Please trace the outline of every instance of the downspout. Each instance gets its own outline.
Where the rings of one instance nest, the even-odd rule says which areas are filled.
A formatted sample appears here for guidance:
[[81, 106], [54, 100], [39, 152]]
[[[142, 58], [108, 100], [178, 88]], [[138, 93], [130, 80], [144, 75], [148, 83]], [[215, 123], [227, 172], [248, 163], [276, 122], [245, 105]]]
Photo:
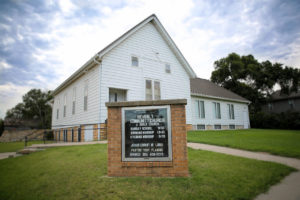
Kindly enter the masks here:
[[[96, 55], [93, 60], [94, 62], [95, 63], [99, 65], [100, 66], [99, 69], [99, 126], [98, 124], [99, 128], [98, 130], [100, 133], [101, 121], [101, 82], [102, 66], [102, 62], [100, 62], [96, 59], [99, 58], [101, 59], [99, 53], [97, 54]], [[99, 132], [98, 135], [99, 136]], [[101, 138], [97, 138], [99, 139]]]
[[97, 59], [96, 61], [96, 58], [100, 58], [101, 59], [99, 55], [100, 54], [96, 54], [96, 55], [93, 60], [94, 62], [100, 65], [101, 65], [101, 61], [100, 63]]

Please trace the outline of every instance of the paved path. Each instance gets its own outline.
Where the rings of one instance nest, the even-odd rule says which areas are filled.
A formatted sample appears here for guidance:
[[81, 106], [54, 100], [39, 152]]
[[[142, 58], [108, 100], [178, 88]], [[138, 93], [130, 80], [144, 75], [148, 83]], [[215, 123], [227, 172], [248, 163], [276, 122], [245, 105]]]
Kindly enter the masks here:
[[81, 145], [98, 144], [105, 144], [108, 142], [106, 141], [93, 141], [89, 142], [63, 142], [57, 143], [41, 144], [34, 144], [26, 148], [48, 148], [52, 147], [69, 146], [77, 146]]
[[[271, 155], [267, 153], [255, 152], [230, 148], [226, 147], [223, 147], [212, 145], [196, 143], [188, 143], [188, 147], [190, 147], [194, 149], [198, 149], [211, 151], [221, 153], [237, 156], [255, 159], [259, 160], [268, 161], [279, 163], [295, 168], [298, 170], [300, 170], [300, 159], [289, 158], [280, 156]], [[290, 175], [284, 178], [281, 182], [276, 185], [272, 186], [268, 192], [260, 195], [256, 197], [256, 200], [300, 200], [300, 192], [299, 188], [300, 182], [300, 173], [299, 171], [290, 174]]]
[[[58, 143], [40, 144], [34, 144], [25, 148], [33, 151], [37, 151], [41, 149], [53, 147], [68, 146], [77, 146], [81, 145], [98, 144], [105, 144], [108, 142], [106, 141], [93, 141], [91, 142], [64, 142]], [[20, 155], [15, 152], [6, 152], [4, 153], [0, 153], [0, 160], [2, 159], [9, 158], [10, 156], [14, 157]]]
[[5, 159], [11, 156], [15, 157], [16, 153], [17, 152], [6, 152], [4, 153], [0, 153], [0, 160], [3, 159]]

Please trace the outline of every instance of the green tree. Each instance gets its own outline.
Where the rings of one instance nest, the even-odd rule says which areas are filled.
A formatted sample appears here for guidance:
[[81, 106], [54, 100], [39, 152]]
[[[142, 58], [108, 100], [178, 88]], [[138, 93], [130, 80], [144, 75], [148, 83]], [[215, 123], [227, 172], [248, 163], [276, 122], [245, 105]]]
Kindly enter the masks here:
[[39, 121], [40, 122], [39, 126], [42, 128], [50, 128], [51, 124], [51, 120], [52, 110], [50, 103], [49, 103], [52, 98], [51, 91], [48, 91], [44, 92], [39, 89], [33, 89], [26, 93], [23, 97], [23, 102], [18, 104], [13, 108], [7, 111], [6, 115], [6, 119], [25, 120], [30, 120], [34, 119]]
[[211, 77], [211, 81], [220, 85], [244, 97], [251, 101], [250, 110], [251, 113], [255, 113], [259, 111], [261, 106], [265, 102], [268, 97], [273, 91], [275, 85], [278, 84], [283, 92], [288, 94], [293, 91], [297, 91], [300, 84], [300, 70], [290, 67], [283, 67], [283, 65], [279, 63], [275, 63], [273, 64], [269, 61], [260, 62], [255, 59], [253, 55], [241, 56], [235, 53], [231, 53], [226, 57], [219, 60], [215, 61], [215, 69], [212, 73]]

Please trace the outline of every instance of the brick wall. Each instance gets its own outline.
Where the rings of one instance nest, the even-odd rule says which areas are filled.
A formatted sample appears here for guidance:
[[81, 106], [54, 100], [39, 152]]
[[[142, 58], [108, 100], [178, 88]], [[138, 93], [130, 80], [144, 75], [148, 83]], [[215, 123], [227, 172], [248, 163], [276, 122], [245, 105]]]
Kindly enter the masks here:
[[[67, 140], [68, 142], [72, 142], [72, 128], [74, 131], [74, 142], [78, 142], [78, 130], [79, 126], [74, 126], [76, 127], [71, 127], [58, 129], [54, 129], [54, 138], [58, 141], [64, 141], [63, 132], [66, 128], [67, 132]], [[104, 122], [103, 124], [94, 124], [93, 127], [93, 140], [96, 141], [98, 140], [98, 132], [100, 131], [100, 140], [106, 140], [107, 138], [107, 126]], [[85, 127], [83, 124], [81, 127], [81, 142], [84, 142], [84, 131]], [[59, 135], [59, 130], [60, 132], [60, 138]], [[100, 127], [100, 130], [99, 129]]]
[[186, 124], [186, 127], [187, 131], [193, 130], [193, 128], [192, 124]]
[[93, 133], [93, 140], [96, 141], [98, 140], [98, 124], [94, 124], [96, 125], [93, 125], [93, 130], [94, 128]]
[[107, 124], [105, 123], [101, 123], [100, 126], [100, 140], [106, 140], [107, 138]]
[[221, 128], [222, 130], [226, 130], [230, 128], [229, 127], [228, 125], [222, 125]]
[[206, 125], [206, 129], [209, 130], [213, 130], [213, 126], [211, 125]]
[[242, 125], [236, 125], [235, 128], [238, 129], [244, 129], [244, 126]]
[[122, 146], [121, 144], [122, 130], [121, 107], [108, 107], [108, 127], [107, 131], [108, 135], [108, 176], [146, 176], [169, 177], [185, 177], [189, 176], [188, 169], [187, 147], [186, 130], [186, 124], [185, 105], [180, 104], [178, 105], [170, 105], [171, 114], [172, 136], [172, 161], [160, 161], [122, 162], [121, 153]]
[[84, 131], [85, 127], [86, 126], [81, 126], [81, 142], [82, 142], [86, 141], [83, 139], [85, 138], [84, 135], [85, 129]]

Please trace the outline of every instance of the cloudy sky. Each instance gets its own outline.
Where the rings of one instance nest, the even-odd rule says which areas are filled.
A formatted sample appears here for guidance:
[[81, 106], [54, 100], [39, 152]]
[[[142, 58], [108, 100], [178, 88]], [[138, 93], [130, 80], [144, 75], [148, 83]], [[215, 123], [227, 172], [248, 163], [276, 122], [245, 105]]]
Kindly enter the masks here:
[[127, 0], [123, 1], [115, 0], [59, 0], [15, 0], [9, 1], [1, 0], [0, 5], [0, 117], [4, 118], [6, 110], [12, 107], [21, 100], [22, 95], [32, 88], [48, 89], [52, 90], [96, 53], [112, 41], [136, 24], [153, 13], [156, 14], [199, 77], [209, 78], [213, 67], [213, 62], [233, 52], [243, 55], [252, 54], [260, 60], [268, 60], [280, 62], [288, 66], [300, 67], [300, 1], [244, 0], [231, 1], [223, 0], [204, 1], [183, 0]]

